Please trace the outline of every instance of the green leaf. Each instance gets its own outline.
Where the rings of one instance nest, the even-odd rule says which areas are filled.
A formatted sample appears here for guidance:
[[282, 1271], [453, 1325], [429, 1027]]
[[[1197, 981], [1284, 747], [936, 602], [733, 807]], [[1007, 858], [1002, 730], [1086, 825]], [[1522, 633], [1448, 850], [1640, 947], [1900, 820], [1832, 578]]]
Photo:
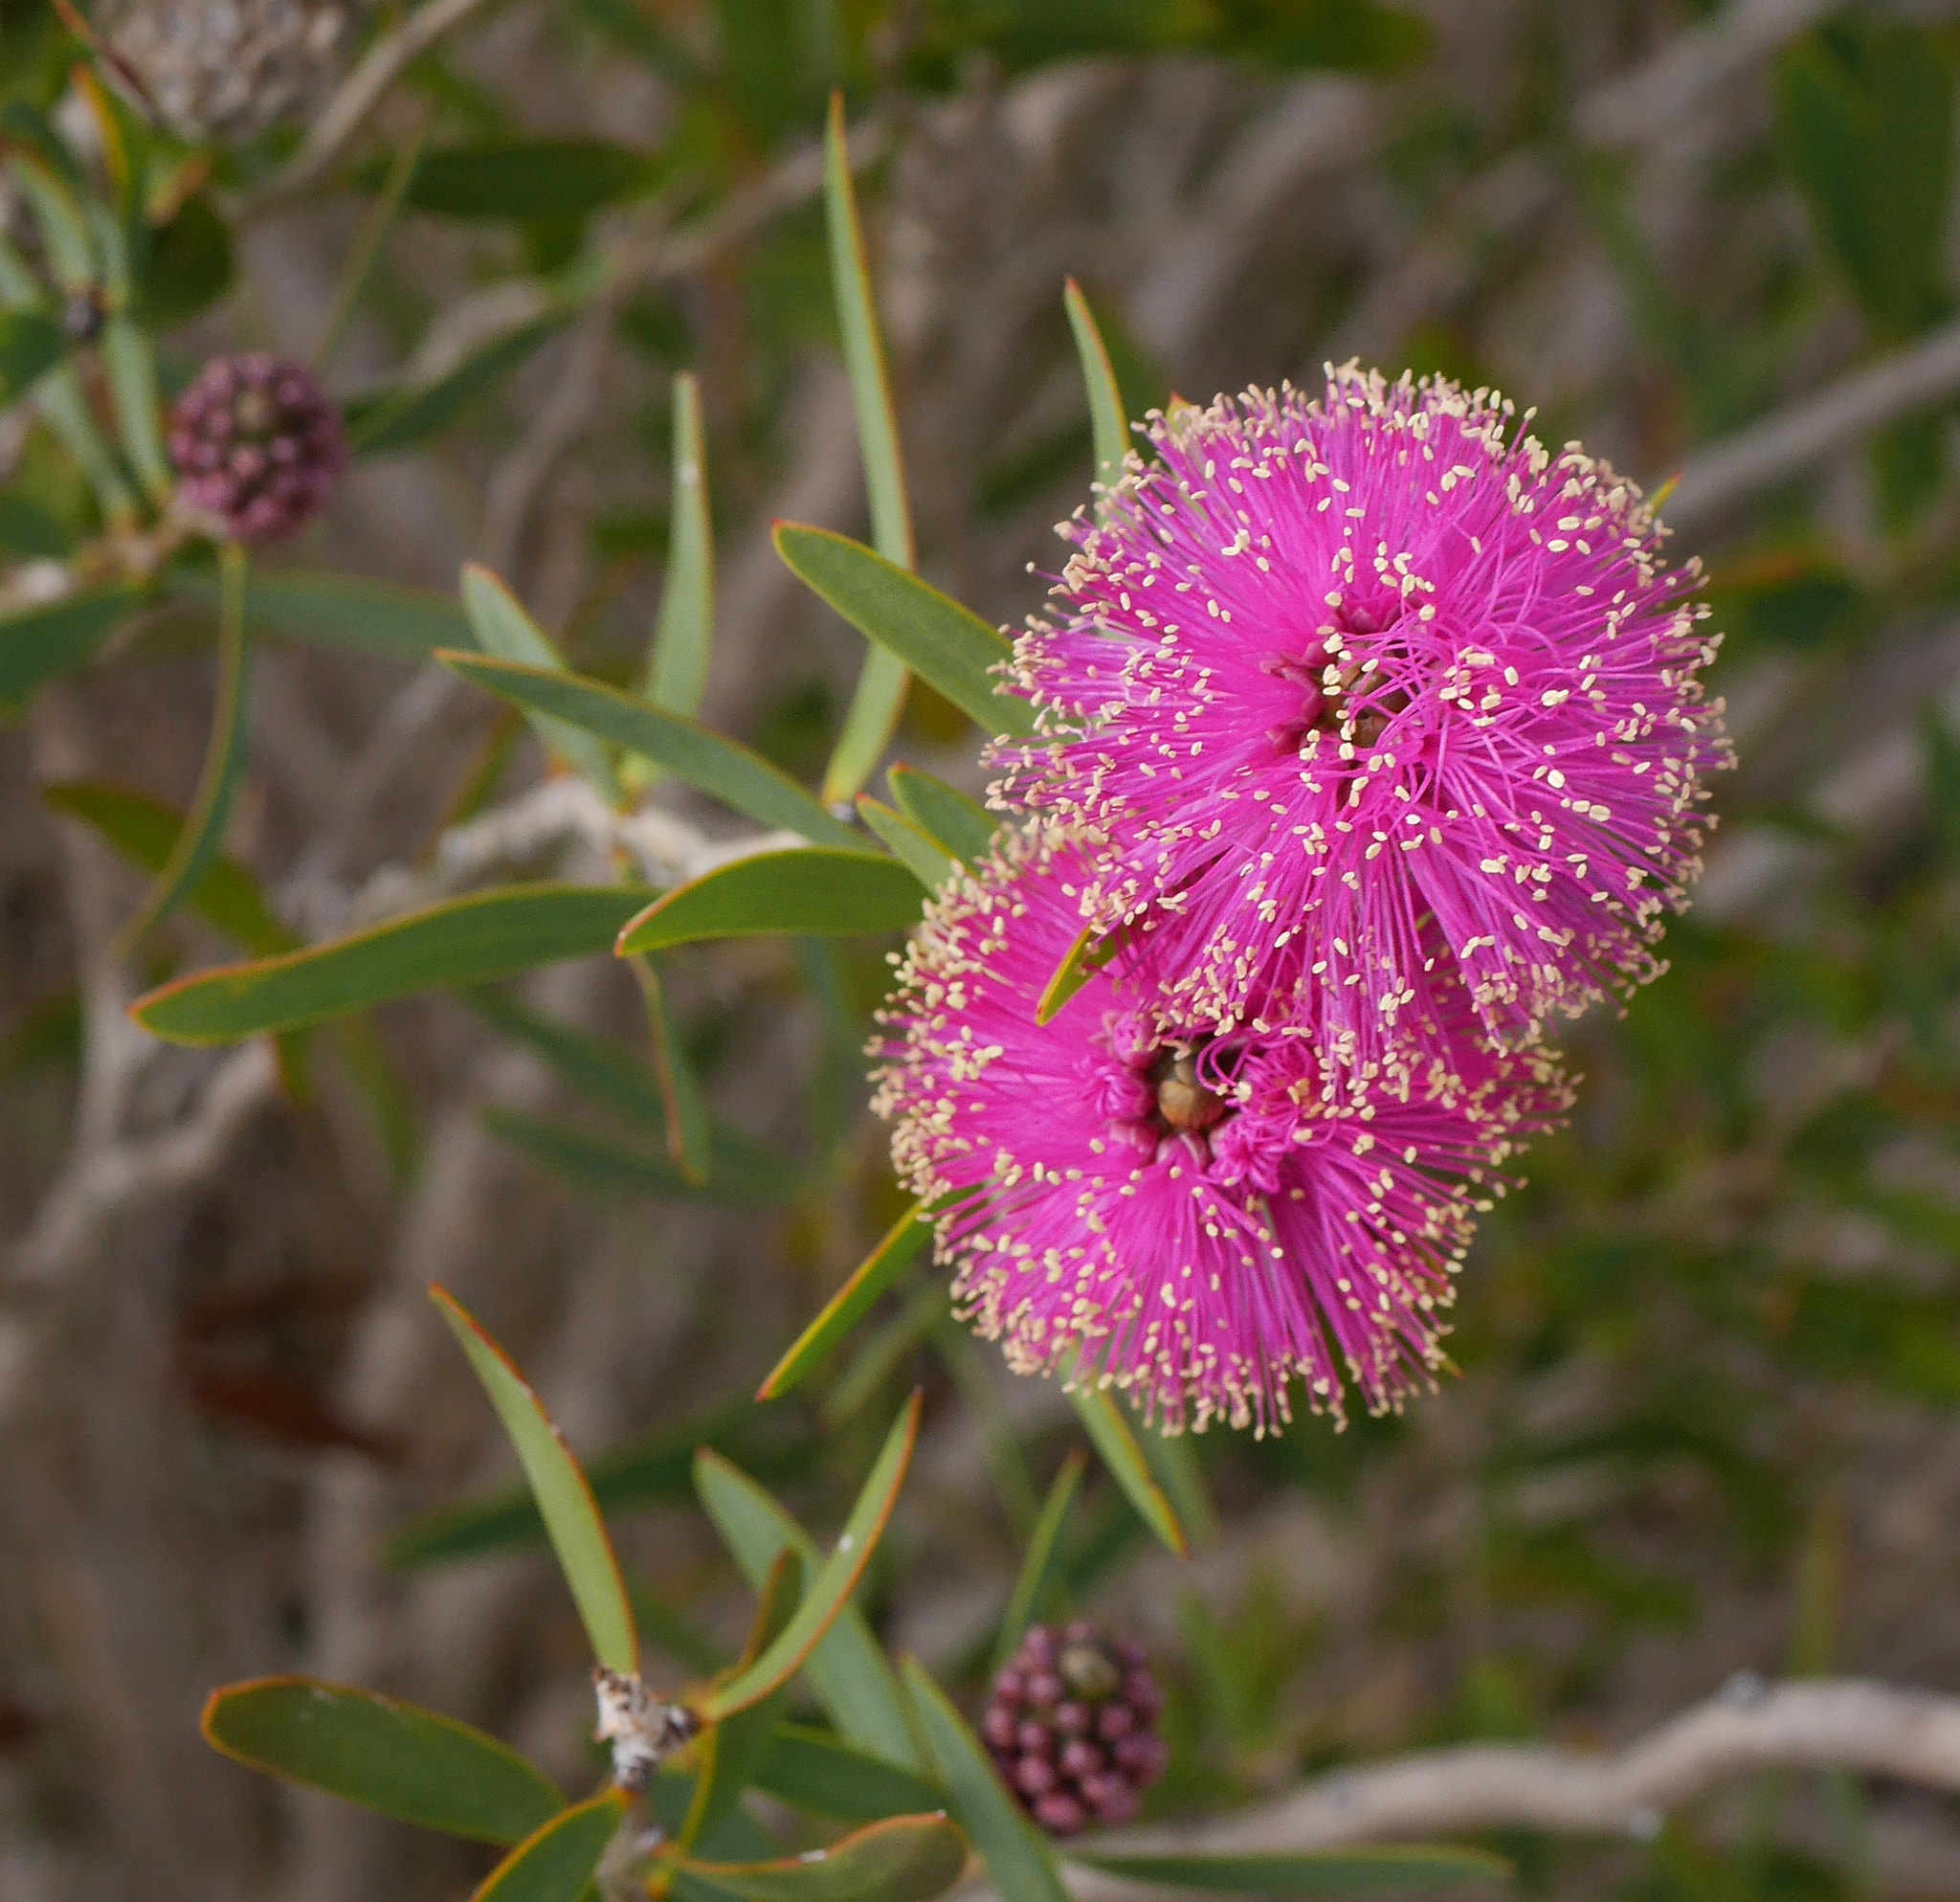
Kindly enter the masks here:
[[40, 377], [65, 356], [69, 345], [58, 324], [41, 311], [16, 310], [0, 314], [0, 406], [10, 405], [24, 395]]
[[915, 1203], [888, 1231], [774, 1367], [757, 1392], [758, 1401], [778, 1399], [801, 1381], [842, 1340], [913, 1260], [931, 1236], [931, 1224], [924, 1216], [924, 1203]]
[[675, 945], [734, 937], [791, 935], [866, 936], [902, 929], [918, 921], [924, 897], [913, 872], [893, 858], [815, 847], [758, 854], [731, 861], [658, 898], [631, 920], [621, 931], [616, 948], [619, 955], [635, 955]]
[[1109, 491], [1120, 481], [1128, 451], [1129, 433], [1119, 386], [1093, 312], [1074, 277], [1066, 280], [1064, 303], [1081, 366], [1090, 411], [1096, 465], [1095, 480]]
[[1115, 1854], [1070, 1850], [1068, 1859], [1130, 1882], [1164, 1885], [1189, 1891], [1273, 1897], [1393, 1891], [1510, 1880], [1515, 1870], [1504, 1858], [1478, 1849], [1440, 1846], [1396, 1846], [1302, 1852]]
[[704, 1183], [709, 1170], [711, 1135], [706, 1108], [699, 1081], [668, 1004], [665, 989], [650, 958], [630, 960], [644, 1001], [666, 1127], [666, 1145], [669, 1158], [691, 1183]]
[[54, 511], [26, 496], [0, 491], [0, 553], [27, 559], [69, 560], [76, 550], [76, 538], [66, 523]]
[[[246, 614], [255, 630], [271, 630], [331, 648], [419, 660], [435, 649], [474, 646], [470, 626], [455, 597], [430, 590], [406, 587], [342, 572], [258, 569], [247, 582]], [[166, 591], [173, 597], [215, 608], [218, 597], [216, 577], [205, 570], [174, 569], [165, 578]]]
[[[860, 1611], [848, 1602], [807, 1662], [806, 1672], [845, 1739], [904, 1768], [914, 1768], [920, 1760], [902, 1699], [882, 1652]], [[782, 1549], [794, 1550], [813, 1575], [820, 1560], [814, 1542], [762, 1487], [724, 1457], [707, 1448], [696, 1457], [693, 1477], [702, 1504], [750, 1585], [759, 1587]]]
[[[780, 1449], [773, 1454], [754, 1438], [758, 1415], [746, 1402], [736, 1401], [644, 1434], [590, 1462], [585, 1468], [593, 1497], [603, 1511], [614, 1514], [657, 1504], [692, 1503], [695, 1455], [702, 1446], [767, 1459], [772, 1467], [784, 1464]], [[528, 1488], [516, 1485], [486, 1498], [443, 1507], [412, 1519], [390, 1535], [383, 1550], [383, 1564], [397, 1571], [513, 1549], [529, 1548], [546, 1542], [545, 1525]]]
[[1937, 318], [1948, 304], [1942, 250], [1951, 189], [1955, 64], [1953, 41], [1945, 32], [1848, 21], [1798, 38], [1784, 55], [1776, 77], [1779, 130], [1787, 160], [1821, 237], [1873, 327], [1882, 338], [1901, 340]]
[[500, 137], [470, 142], [425, 153], [409, 190], [408, 201], [414, 210], [463, 219], [518, 221], [577, 217], [650, 188], [656, 176], [652, 155], [598, 139]]
[[636, 1194], [741, 1209], [776, 1208], [794, 1200], [801, 1185], [795, 1167], [785, 1158], [724, 1128], [711, 1130], [707, 1173], [702, 1181], [691, 1180], [664, 1152], [657, 1154], [572, 1124], [494, 1107], [483, 1113], [484, 1129], [522, 1151], [531, 1159], [579, 1188], [616, 1194]]
[[[688, 1814], [674, 1841], [682, 1851], [698, 1846], [733, 1809], [770, 1753], [787, 1688], [780, 1685], [774, 1692], [707, 1729], [696, 1753], [696, 1784]], [[760, 1592], [757, 1612], [741, 1657], [728, 1675], [736, 1675], [753, 1666], [790, 1624], [803, 1592], [805, 1569], [798, 1555], [785, 1548], [777, 1557]]]
[[541, 1403], [511, 1362], [459, 1304], [439, 1287], [430, 1291], [490, 1397], [522, 1465], [598, 1663], [625, 1676], [638, 1671], [638, 1643], [623, 1578], [596, 1503], [585, 1476]]
[[581, 1902], [628, 1810], [628, 1800], [617, 1789], [605, 1792], [564, 1811], [513, 1850], [474, 1893], [470, 1902]]
[[182, 1043], [219, 1043], [319, 1022], [431, 989], [448, 989], [495, 981], [531, 969], [604, 951], [647, 899], [643, 889], [541, 884], [499, 888], [458, 899], [320, 945], [268, 959], [199, 972], [152, 991], [130, 1006], [133, 1017], [156, 1037]]
[[230, 230], [205, 191], [188, 195], [169, 220], [152, 231], [149, 258], [135, 311], [151, 332], [167, 331], [199, 314], [225, 293], [233, 277], [233, 258]]
[[845, 1742], [829, 1732], [793, 1724], [779, 1725], [770, 1749], [755, 1778], [755, 1786], [801, 1812], [835, 1821], [856, 1823], [943, 1808], [946, 1795], [938, 1786], [878, 1757]]
[[74, 195], [50, 167], [17, 156], [11, 159], [8, 169], [29, 202], [43, 242], [47, 261], [63, 292], [74, 292], [90, 286], [98, 276], [95, 250], [85, 220]]
[[72, 594], [60, 600], [23, 609], [0, 617], [0, 709], [18, 708], [45, 679], [82, 668], [132, 610], [139, 599], [133, 588], [117, 585]]
[[696, 1875], [749, 1902], [929, 1902], [956, 1883], [966, 1864], [967, 1843], [959, 1829], [943, 1816], [916, 1815], [891, 1818], [872, 1824], [826, 1847], [787, 1858], [749, 1864], [702, 1863], [683, 1857], [667, 1858], [674, 1868]]
[[99, 345], [112, 397], [119, 439], [126, 459], [152, 503], [162, 505], [174, 488], [174, 479], [165, 446], [155, 358], [146, 332], [129, 317], [119, 312], [104, 323]]
[[[145, 794], [106, 782], [54, 783], [42, 789], [42, 798], [52, 807], [92, 827], [136, 867], [154, 874], [162, 869], [183, 826], [183, 817]], [[256, 956], [270, 956], [292, 948], [295, 939], [272, 910], [257, 880], [248, 868], [230, 858], [217, 858], [185, 895], [185, 904], [214, 928]]]
[[[825, 200], [832, 288], [852, 393], [876, 547], [886, 560], [907, 571], [916, 566], [916, 548], [905, 486], [902, 449], [895, 416], [851, 169], [841, 93], [833, 95], [825, 131]], [[828, 804], [850, 799], [863, 786], [891, 739], [903, 705], [907, 674], [889, 655], [868, 656], [824, 780], [823, 796]]]
[[795, 833], [813, 841], [860, 853], [865, 849], [863, 837], [833, 817], [810, 794], [765, 758], [680, 715], [663, 710], [598, 682], [540, 663], [443, 652], [435, 657], [454, 671], [561, 729], [571, 728], [622, 748], [670, 771], [760, 824]]
[[998, 1670], [1007, 1665], [1027, 1631], [1038, 1619], [1058, 1575], [1061, 1536], [1088, 1461], [1079, 1447], [1068, 1454], [1053, 1482], [1035, 1527], [996, 1640], [992, 1668]]
[[909, 765], [894, 765], [886, 777], [899, 809], [958, 861], [970, 866], [986, 859], [1001, 822], [968, 795], [935, 776]]
[[252, 649], [243, 608], [247, 557], [243, 546], [233, 542], [223, 548], [217, 685], [212, 725], [198, 785], [182, 831], [140, 908], [119, 933], [119, 950], [126, 957], [200, 881], [221, 851], [238, 779], [242, 775], [249, 747]]
[[761, 1700], [799, 1670], [848, 1602], [887, 1523], [908, 1467], [918, 1429], [922, 1399], [916, 1392], [892, 1428], [832, 1552], [817, 1570], [794, 1616], [762, 1656], [729, 1681], [713, 1687], [700, 1709], [704, 1719], [714, 1723]]
[[602, 1109], [624, 1122], [665, 1139], [666, 1105], [654, 1070], [616, 1040], [596, 1036], [539, 1014], [506, 992], [486, 989], [468, 994], [465, 1000], [493, 1027], [541, 1055], [564, 1084]]
[[859, 794], [855, 804], [863, 820], [900, 861], [906, 865], [928, 892], [937, 890], [952, 873], [956, 862], [937, 842], [912, 821], [891, 808], [866, 794]]
[[1166, 1546], [1180, 1556], [1189, 1555], [1187, 1537], [1169, 1501], [1155, 1480], [1123, 1409], [1109, 1393], [1098, 1386], [1085, 1385], [1074, 1388], [1068, 1396], [1092, 1443], [1138, 1514]]
[[216, 1750], [254, 1768], [337, 1796], [405, 1823], [499, 1846], [518, 1843], [563, 1808], [564, 1797], [542, 1773], [496, 1739], [458, 1721], [375, 1694], [300, 1677], [277, 1677], [233, 1685], [212, 1693], [203, 1712], [202, 1734]]
[[348, 399], [344, 406], [349, 447], [356, 456], [370, 457], [405, 453], [434, 438], [458, 419], [472, 402], [529, 358], [569, 321], [569, 312], [554, 309], [490, 340], [438, 377], [425, 383], [369, 389]]
[[774, 544], [783, 560], [801, 580], [869, 638], [897, 657], [975, 721], [988, 735], [1031, 736], [1035, 729], [1034, 709], [1025, 699], [998, 689], [994, 669], [1012, 659], [1012, 644], [969, 610], [864, 546], [839, 534], [792, 523], [776, 524]]
[[647, 670], [644, 697], [657, 706], [691, 719], [700, 710], [704, 695], [712, 648], [715, 593], [714, 548], [699, 385], [692, 373], [681, 372], [674, 380], [672, 493], [667, 558], [658, 616]]
[[1068, 1894], [1048, 1844], [999, 1780], [987, 1755], [949, 1700], [916, 1660], [906, 1657], [902, 1666], [903, 1681], [922, 1724], [934, 1765], [947, 1792], [950, 1811], [986, 1865], [994, 1889], [1004, 1902], [1068, 1902]]
[[[539, 670], [563, 674], [563, 658], [501, 578], [477, 563], [464, 564], [460, 587], [463, 605], [478, 640], [487, 654]], [[623, 795], [606, 749], [584, 728], [546, 714], [529, 710], [526, 716], [549, 749], [583, 773], [606, 796], [615, 802]]]
[[1139, 1441], [1150, 1469], [1192, 1548], [1203, 1548], [1214, 1542], [1220, 1530], [1192, 1435], [1147, 1432]]
[[1102, 935], [1093, 924], [1083, 928], [1042, 991], [1036, 1007], [1036, 1022], [1040, 1025], [1048, 1024], [1084, 986], [1099, 968], [1097, 953], [1102, 948]]

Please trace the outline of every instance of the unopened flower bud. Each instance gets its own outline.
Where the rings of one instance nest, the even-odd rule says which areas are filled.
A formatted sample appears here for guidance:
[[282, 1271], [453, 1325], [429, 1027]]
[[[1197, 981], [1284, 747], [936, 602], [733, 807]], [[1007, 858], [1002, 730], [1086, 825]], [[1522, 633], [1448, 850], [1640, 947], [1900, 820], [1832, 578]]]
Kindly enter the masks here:
[[1072, 1835], [1088, 1825], [1125, 1823], [1137, 1814], [1142, 1791], [1163, 1775], [1169, 1752], [1151, 1726], [1163, 1700], [1143, 1650], [1132, 1642], [1113, 1641], [1087, 1622], [1075, 1622], [1059, 1633], [1039, 1625], [1030, 1630], [1010, 1665], [996, 1675], [980, 1729], [998, 1771], [1041, 1828], [1058, 1838]]

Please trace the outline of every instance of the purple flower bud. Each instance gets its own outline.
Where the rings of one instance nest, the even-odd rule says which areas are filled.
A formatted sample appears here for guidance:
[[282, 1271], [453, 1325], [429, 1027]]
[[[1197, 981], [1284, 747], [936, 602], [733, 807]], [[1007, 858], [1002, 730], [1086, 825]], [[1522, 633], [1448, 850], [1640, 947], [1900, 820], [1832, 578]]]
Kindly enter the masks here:
[[305, 366], [258, 352], [211, 360], [177, 400], [168, 439], [169, 457], [180, 477], [180, 494], [192, 509], [211, 519], [224, 536], [255, 544], [293, 536], [321, 510], [346, 464], [348, 451], [341, 417]]
[[1057, 1768], [1044, 1757], [1029, 1755], [1020, 1758], [1015, 1767], [1014, 1783], [1020, 1791], [1031, 1796], [1039, 1795], [1052, 1787], [1058, 1779]]
[[996, 1675], [980, 1728], [999, 1776], [1042, 1828], [1055, 1836], [1070, 1836], [1089, 1824], [1126, 1822], [1138, 1813], [1141, 1792], [1164, 1774], [1169, 1751], [1150, 1726], [1162, 1700], [1143, 1649], [1132, 1643], [1112, 1641], [1088, 1622], [1074, 1621], [1058, 1634], [1043, 1626], [1032, 1629], [1009, 1664]]

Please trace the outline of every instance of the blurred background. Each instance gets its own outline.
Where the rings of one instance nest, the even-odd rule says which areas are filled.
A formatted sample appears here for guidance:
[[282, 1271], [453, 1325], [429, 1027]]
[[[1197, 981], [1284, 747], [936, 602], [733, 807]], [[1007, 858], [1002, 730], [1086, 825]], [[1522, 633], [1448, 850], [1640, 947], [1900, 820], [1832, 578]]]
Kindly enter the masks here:
[[[1212, 1814], [1349, 1760], [1465, 1737], [1621, 1743], [1747, 1673], [1852, 1673], [1960, 1693], [1960, 330], [1952, 7], [1764, 0], [100, 0], [87, 13], [182, 145], [149, 310], [167, 391], [217, 348], [316, 349], [364, 452], [322, 526], [283, 561], [448, 594], [466, 557], [497, 567], [587, 673], [632, 678], [657, 610], [668, 526], [673, 372], [700, 376], [718, 550], [719, 625], [705, 716], [802, 776], [821, 767], [862, 649], [777, 563], [771, 517], [864, 532], [864, 486], [826, 274], [817, 139], [832, 88], [846, 97], [926, 575], [1001, 624], [1040, 605], [1058, 521], [1087, 499], [1091, 434], [1060, 295], [1073, 273], [1101, 317], [1130, 412], [1363, 362], [1492, 384], [1672, 501], [1678, 552], [1704, 554], [1738, 753], [1706, 878], [1660, 983], [1572, 1030], [1579, 1110], [1486, 1224], [1461, 1283], [1453, 1378], [1401, 1418], [1197, 1443], [1214, 1525], [1179, 1563], [1096, 1476], [1067, 1533], [1073, 1601], [1150, 1643], [1171, 1689], [1172, 1765], [1151, 1815]], [[747, 1602], [687, 1489], [692, 1447], [717, 1443], [819, 1525], [834, 1525], [906, 1386], [928, 1391], [922, 1457], [865, 1595], [886, 1634], [970, 1688], [1073, 1417], [953, 1326], [923, 1268], [807, 1391], [762, 1408], [746, 1396], [902, 1205], [865, 1108], [860, 1049], [884, 975], [883, 945], [715, 947], [672, 960], [675, 1007], [718, 1111], [766, 1151], [742, 1207], [679, 1197], [635, 1146], [632, 1102], [572, 1087], [579, 1051], [643, 1049], [640, 998], [611, 960], [560, 968], [507, 995], [391, 1006], [303, 1091], [269, 1091], [205, 1053], [143, 1049], [119, 1014], [131, 987], [224, 951], [194, 917], [172, 923], [132, 977], [110, 949], [145, 881], [43, 796], [48, 785], [111, 781], [185, 809], [212, 711], [209, 614], [150, 611], [0, 732], [0, 1895], [364, 1902], [464, 1893], [487, 1860], [271, 1785], [210, 1753], [195, 1719], [213, 1683], [296, 1668], [412, 1697], [497, 1730], [569, 1779], [586, 1776], [590, 1693], [571, 1603], [504, 1495], [514, 1471], [491, 1416], [423, 1294], [442, 1280], [516, 1353], [607, 1488], [661, 1680], [726, 1655]], [[322, 936], [546, 771], [528, 729], [452, 677], [371, 651], [346, 631], [262, 652], [249, 762], [228, 842], [300, 935]], [[1904, 1788], [1771, 1775], [1734, 1783], [1637, 1842], [1507, 1838], [1526, 1893], [1664, 1901], [1960, 1894], [1960, 1812]], [[94, 524], [85, 482], [30, 409], [0, 414], [0, 605], [34, 601]], [[87, 147], [73, 10], [0, 0], [0, 95]], [[907, 756], [977, 792], [973, 733], [924, 688], [906, 712]], [[336, 315], [378, 198], [405, 190], [359, 299]], [[33, 244], [18, 192], [0, 186], [0, 224]]]

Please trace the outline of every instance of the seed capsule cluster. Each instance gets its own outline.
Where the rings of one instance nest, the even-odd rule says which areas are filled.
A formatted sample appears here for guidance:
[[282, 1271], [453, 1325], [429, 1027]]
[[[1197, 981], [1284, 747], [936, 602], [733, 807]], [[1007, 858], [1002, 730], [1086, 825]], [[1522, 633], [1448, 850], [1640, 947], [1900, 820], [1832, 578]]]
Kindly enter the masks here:
[[1155, 1727], [1163, 1697], [1143, 1648], [1131, 1641], [1112, 1639], [1088, 1622], [1077, 1622], [1058, 1630], [1044, 1625], [1033, 1626], [1007, 1667], [996, 1675], [981, 1730], [998, 1771], [1039, 1825], [1052, 1835], [1068, 1837], [1092, 1824], [1118, 1824], [1135, 1818], [1143, 1792], [1162, 1776], [1169, 1753]]
[[345, 465], [348, 452], [341, 416], [305, 365], [261, 351], [212, 359], [179, 397], [173, 415], [168, 448], [185, 501], [234, 540], [256, 544], [287, 539], [305, 526], [323, 506]]

